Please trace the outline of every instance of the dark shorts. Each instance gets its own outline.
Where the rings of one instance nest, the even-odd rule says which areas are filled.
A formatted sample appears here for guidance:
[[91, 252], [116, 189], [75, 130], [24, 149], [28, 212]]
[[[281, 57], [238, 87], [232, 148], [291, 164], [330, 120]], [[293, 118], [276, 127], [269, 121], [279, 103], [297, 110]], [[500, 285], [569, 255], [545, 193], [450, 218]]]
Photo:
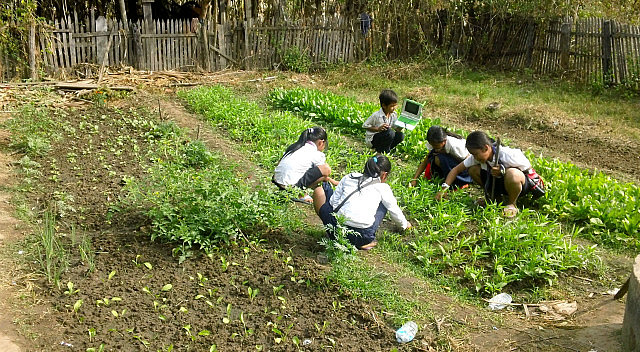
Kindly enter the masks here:
[[[302, 189], [307, 188], [314, 184], [317, 180], [323, 177], [322, 173], [318, 166], [314, 166], [306, 171], [305, 173], [298, 181], [294, 186]], [[280, 184], [276, 181], [274, 176], [271, 181], [274, 184], [281, 190], [286, 190], [286, 186]]]
[[[347, 239], [358, 249], [363, 246], [368, 244], [375, 240], [375, 234], [387, 211], [386, 207], [381, 202], [375, 216], [376, 219], [373, 225], [367, 228], [357, 228], [350, 226], [345, 227], [350, 230], [347, 234]], [[322, 186], [326, 197], [326, 202], [320, 207], [318, 215], [325, 226], [330, 224], [334, 229], [338, 224], [337, 220], [334, 215], [334, 210], [329, 201], [334, 191], [328, 182], [323, 182]], [[331, 240], [335, 240], [335, 236], [334, 231], [327, 229], [327, 235]]]
[[[450, 171], [460, 163], [455, 158], [448, 154], [442, 153], [436, 153], [432, 151], [429, 153], [428, 158], [430, 165], [431, 174], [444, 180], [447, 176]], [[459, 188], [472, 183], [473, 181], [467, 170], [466, 170], [459, 174], [458, 174], [452, 185], [451, 185], [454, 189]], [[436, 166], [435, 160], [436, 156], [439, 160], [441, 166]]]
[[[493, 176], [487, 171], [481, 168], [481, 175], [482, 181], [484, 185], [485, 191], [489, 194], [491, 194], [491, 190], [493, 183]], [[507, 193], [504, 182], [504, 177], [499, 177], [501, 178], [496, 178], [494, 196], [507, 195]], [[523, 173], [525, 176], [525, 182], [519, 195], [519, 196], [523, 196], [530, 192], [533, 186], [532, 181], [528, 178], [524, 172]]]
[[304, 175], [299, 179], [295, 186], [299, 188], [308, 188], [321, 178], [324, 176], [318, 166], [314, 166], [306, 171]]

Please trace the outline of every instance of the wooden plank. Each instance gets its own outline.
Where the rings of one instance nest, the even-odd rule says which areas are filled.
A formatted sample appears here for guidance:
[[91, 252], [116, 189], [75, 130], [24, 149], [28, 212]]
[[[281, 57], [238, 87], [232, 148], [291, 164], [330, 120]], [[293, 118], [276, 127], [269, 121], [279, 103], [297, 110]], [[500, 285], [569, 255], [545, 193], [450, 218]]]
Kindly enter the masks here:
[[[54, 47], [55, 48], [54, 55], [55, 55], [54, 59], [56, 63], [56, 68], [57, 70], [65, 68], [64, 67], [64, 61], [62, 57], [62, 41], [60, 37], [61, 33], [53, 33], [52, 35]], [[59, 29], [60, 29], [60, 24], [57, 19], [55, 20], [54, 21], [54, 28]]]
[[186, 44], [185, 49], [186, 47], [185, 60], [186, 58], [189, 65], [193, 65], [192, 54], [193, 53], [192, 48], [192, 39], [190, 38], [186, 38]]
[[79, 44], [80, 44], [76, 36], [82, 30], [80, 29], [81, 25], [79, 21], [77, 13], [74, 9], [73, 14], [72, 28], [73, 34], [73, 38], [74, 54], [73, 54], [75, 58], [77, 64], [81, 63], [82, 61], [80, 57], [80, 51]]
[[47, 53], [48, 50], [45, 41], [45, 34], [42, 28], [42, 26], [38, 26], [38, 35], [37, 37], [39, 41], [39, 48], [42, 58], [45, 70], [48, 71], [50, 66], [49, 61], [49, 56]]
[[76, 55], [75, 40], [73, 36], [75, 32], [75, 23], [72, 21], [71, 16], [67, 16], [67, 25], [70, 30], [68, 37], [69, 53], [70, 62], [70, 66], [73, 67], [77, 65]]
[[[91, 38], [90, 36], [89, 46], [91, 53], [91, 59], [90, 63], [92, 63], [99, 64], [97, 55], [96, 46], [97, 38]], [[96, 27], [95, 8], [91, 8], [90, 13], [90, 25], [87, 32], [91, 32], [95, 33], [96, 31]]]
[[[174, 37], [174, 40], [172, 48], [172, 57], [173, 69], [178, 70], [181, 66], [179, 62], [180, 57], [179, 53], [179, 49], [182, 45], [182, 40], [178, 37]], [[174, 34], [180, 34], [180, 19], [176, 19], [172, 21], [172, 27], [171, 32]]]
[[[96, 89], [100, 86], [98, 84], [82, 83], [78, 82], [72, 83], [64, 82], [60, 82], [55, 84], [55, 88], [65, 90], [79, 90]], [[131, 91], [136, 90], [132, 87], [128, 86], [110, 86], [109, 89], [114, 90], [118, 90]]]
[[[179, 50], [179, 65], [182, 71], [186, 68], [184, 67], [191, 64], [188, 61], [188, 52], [187, 47], [189, 39], [186, 37], [181, 37], [181, 44]], [[191, 25], [191, 21], [183, 20], [180, 25], [180, 30], [178, 34], [182, 34], [189, 33], [192, 27]]]
[[[158, 59], [162, 50], [161, 43], [158, 39], [153, 39], [152, 41], [154, 44], [154, 51], [152, 54], [152, 69], [153, 71], [157, 71], [160, 69]], [[154, 30], [153, 33], [161, 33], [161, 31], [160, 20], [153, 20], [153, 26]]]
[[[172, 64], [173, 64], [172, 46], [174, 38], [173, 36], [169, 36], [165, 41], [164, 45], [165, 53], [163, 58], [164, 64], [164, 70], [171, 70], [174, 68]], [[164, 33], [171, 35], [170, 29], [171, 27], [171, 19], [164, 20]]]

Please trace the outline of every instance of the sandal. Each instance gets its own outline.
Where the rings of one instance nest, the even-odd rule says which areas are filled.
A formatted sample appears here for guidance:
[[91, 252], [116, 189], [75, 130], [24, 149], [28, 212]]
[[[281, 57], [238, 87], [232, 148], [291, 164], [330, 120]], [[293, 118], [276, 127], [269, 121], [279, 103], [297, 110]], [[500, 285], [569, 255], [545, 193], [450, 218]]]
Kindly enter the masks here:
[[509, 219], [513, 218], [519, 213], [519, 209], [513, 205], [509, 204], [511, 205], [507, 205], [503, 210], [503, 214], [505, 218], [509, 218]]
[[311, 196], [307, 195], [302, 196], [304, 197], [297, 198], [293, 198], [293, 201], [296, 202], [312, 205], [313, 204], [313, 200]]

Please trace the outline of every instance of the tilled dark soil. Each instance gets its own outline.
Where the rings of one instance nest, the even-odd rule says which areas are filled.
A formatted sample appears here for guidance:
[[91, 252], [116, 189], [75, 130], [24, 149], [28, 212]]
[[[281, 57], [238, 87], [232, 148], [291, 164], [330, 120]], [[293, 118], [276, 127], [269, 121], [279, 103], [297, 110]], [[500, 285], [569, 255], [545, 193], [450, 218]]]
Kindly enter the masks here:
[[[45, 289], [42, 293], [56, 308], [31, 328], [34, 335], [32, 350], [79, 350], [131, 351], [144, 350], [161, 351], [178, 350], [182, 351], [319, 350], [361, 351], [388, 350], [397, 345], [393, 332], [380, 318], [379, 308], [356, 300], [323, 280], [322, 271], [326, 269], [307, 257], [295, 255], [287, 241], [287, 234], [274, 231], [263, 234], [264, 243], [240, 242], [207, 255], [194, 251], [181, 260], [173, 249], [175, 244], [150, 243], [147, 220], [134, 211], [110, 213], [128, 176], [143, 177], [149, 138], [154, 138], [139, 118], [144, 112], [121, 107], [120, 111], [91, 107], [71, 112], [65, 117], [63, 139], [54, 143], [48, 156], [36, 159], [42, 166], [38, 184], [28, 196], [36, 210], [55, 209], [58, 233], [66, 233], [75, 251], [70, 270], [63, 275], [62, 288]], [[89, 236], [95, 253], [95, 271], [89, 271], [88, 261], [80, 261], [77, 244], [81, 236]], [[62, 335], [49, 327], [62, 326]], [[73, 290], [67, 290], [67, 282], [73, 283]], [[75, 236], [70, 236], [72, 224], [75, 228]]]

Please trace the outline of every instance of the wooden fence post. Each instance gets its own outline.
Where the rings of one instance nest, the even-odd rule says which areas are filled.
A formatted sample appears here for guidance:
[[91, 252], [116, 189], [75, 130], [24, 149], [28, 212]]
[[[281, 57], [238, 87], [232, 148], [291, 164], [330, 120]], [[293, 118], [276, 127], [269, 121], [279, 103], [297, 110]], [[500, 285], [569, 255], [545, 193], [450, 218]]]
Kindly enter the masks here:
[[529, 20], [527, 26], [526, 49], [525, 67], [530, 68], [532, 64], [533, 52], [535, 43], [536, 25], [533, 20]]
[[36, 61], [36, 49], [37, 51], [36, 42], [36, 33], [35, 21], [31, 20], [30, 24], [28, 46], [29, 44], [29, 56], [30, 76], [33, 81], [37, 80], [38, 77]]
[[210, 71], [211, 69], [210, 54], [208, 33], [209, 25], [209, 21], [207, 21], [200, 24], [200, 36], [199, 40], [201, 57], [200, 58], [202, 69], [206, 71]]
[[613, 83], [612, 66], [612, 60], [611, 43], [612, 45], [611, 21], [604, 21], [602, 31], [602, 61], [603, 77], [603, 81], [605, 85], [610, 85]]
[[566, 22], [561, 25], [560, 49], [560, 66], [566, 71], [569, 67], [569, 54], [571, 34], [571, 22]]
[[143, 61], [144, 57], [143, 50], [141, 35], [141, 26], [138, 24], [141, 22], [136, 22], [130, 27], [132, 28], [133, 46], [133, 54], [134, 52], [133, 58], [134, 68], [138, 70], [143, 70]]
[[[156, 41], [155, 37], [151, 38], [147, 38], [142, 45], [142, 49], [147, 51], [147, 61], [145, 65], [148, 70], [154, 70], [157, 68], [156, 61], [157, 54]], [[143, 13], [144, 21], [143, 26], [145, 26], [144, 31], [147, 34], [155, 34], [156, 30], [152, 14], [152, 3], [156, 0], [142, 0], [143, 6]]]
[[249, 30], [253, 23], [252, 20], [252, 10], [251, 8], [252, 4], [252, 0], [244, 0], [245, 14], [244, 28], [245, 50], [245, 55], [244, 59], [245, 69], [250, 69], [249, 61], [250, 51], [249, 34]]
[[105, 57], [105, 53], [107, 49], [108, 37], [101, 35], [109, 33], [108, 31], [106, 18], [103, 16], [99, 16], [96, 20], [95, 24], [96, 26], [96, 32], [99, 36], [96, 39], [96, 45], [97, 49], [96, 54], [97, 52], [96, 64], [101, 64], [104, 57]]

